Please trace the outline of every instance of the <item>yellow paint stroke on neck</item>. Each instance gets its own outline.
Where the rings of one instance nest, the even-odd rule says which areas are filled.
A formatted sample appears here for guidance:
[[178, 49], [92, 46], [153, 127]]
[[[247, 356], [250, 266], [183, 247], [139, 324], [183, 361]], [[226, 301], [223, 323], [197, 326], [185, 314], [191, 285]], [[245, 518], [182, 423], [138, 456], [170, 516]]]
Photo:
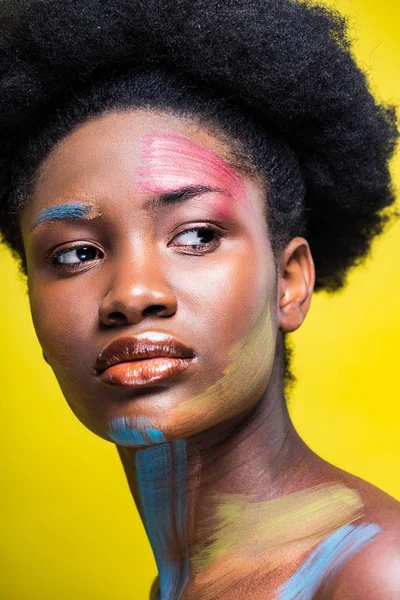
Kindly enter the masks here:
[[196, 549], [191, 560], [198, 584], [206, 584], [209, 592], [213, 593], [213, 584], [218, 583], [219, 591], [224, 581], [228, 583], [260, 569], [261, 563], [263, 573], [273, 570], [291, 559], [295, 559], [342, 526], [353, 522], [362, 516], [363, 503], [356, 492], [341, 484], [323, 484], [311, 488], [262, 502], [257, 502], [247, 496], [230, 494], [216, 494], [213, 500], [216, 504], [215, 511], [207, 523], [203, 524], [199, 532], [200, 539], [205, 540]]
[[[175, 414], [174, 418], [178, 418], [192, 428], [194, 414], [196, 418], [197, 426], [199, 431], [216, 424], [236, 413], [238, 407], [244, 404], [246, 399], [261, 395], [268, 383], [272, 369], [275, 350], [275, 344], [270, 306], [267, 302], [260, 313], [255, 319], [245, 340], [241, 339], [233, 345], [228, 354], [228, 366], [224, 369], [223, 374], [216, 382], [200, 393], [182, 403]], [[201, 407], [207, 405], [207, 411], [201, 411]]]

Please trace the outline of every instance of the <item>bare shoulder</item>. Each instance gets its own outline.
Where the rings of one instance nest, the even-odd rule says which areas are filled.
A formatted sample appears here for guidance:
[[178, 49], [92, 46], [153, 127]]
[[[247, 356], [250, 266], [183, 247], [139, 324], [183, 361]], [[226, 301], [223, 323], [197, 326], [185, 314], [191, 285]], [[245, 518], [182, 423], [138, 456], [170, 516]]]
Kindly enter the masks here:
[[383, 532], [388, 532], [393, 531], [394, 536], [399, 531], [400, 521], [400, 502], [382, 490], [362, 479], [344, 472], [342, 482], [357, 492], [363, 504], [363, 522], [375, 523], [380, 526]]
[[361, 479], [346, 473], [340, 479], [359, 494], [364, 506], [362, 518], [353, 525], [360, 526], [360, 531], [374, 527], [375, 535], [346, 561], [325, 581], [314, 600], [400, 600], [400, 503], [395, 499], [378, 488]]
[[400, 600], [400, 523], [381, 530], [380, 534], [376, 536], [372, 542], [357, 553], [340, 568], [337, 573], [322, 586], [315, 600]]

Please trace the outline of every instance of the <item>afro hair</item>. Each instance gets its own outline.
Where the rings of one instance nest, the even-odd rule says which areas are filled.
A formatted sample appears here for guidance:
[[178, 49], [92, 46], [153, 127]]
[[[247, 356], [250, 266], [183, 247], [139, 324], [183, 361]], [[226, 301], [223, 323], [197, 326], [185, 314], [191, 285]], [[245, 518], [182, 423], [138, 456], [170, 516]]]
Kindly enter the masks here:
[[[250, 116], [259, 132], [276, 140], [295, 155], [304, 191], [301, 200], [302, 210], [293, 212], [304, 227], [296, 229], [291, 223], [290, 211], [281, 210], [281, 224], [291, 235], [300, 230], [309, 242], [316, 268], [316, 289], [336, 290], [345, 283], [348, 270], [366, 256], [373, 237], [381, 232], [389, 217], [384, 209], [394, 202], [388, 163], [395, 150], [398, 134], [394, 108], [377, 103], [371, 93], [365, 76], [353, 59], [345, 19], [335, 11], [305, 1], [281, 0], [94, 0], [1, 0], [0, 10], [0, 225], [3, 239], [18, 256], [24, 254], [17, 220], [21, 206], [15, 193], [23, 171], [29, 172], [29, 164], [44, 157], [30, 146], [55, 118], [62, 120], [64, 111], [76, 98], [97, 97], [88, 91], [101, 80], [104, 89], [116, 73], [158, 69], [179, 75], [206, 96], [223, 99], [226, 104]], [[276, 200], [276, 211], [285, 200], [283, 192]]]

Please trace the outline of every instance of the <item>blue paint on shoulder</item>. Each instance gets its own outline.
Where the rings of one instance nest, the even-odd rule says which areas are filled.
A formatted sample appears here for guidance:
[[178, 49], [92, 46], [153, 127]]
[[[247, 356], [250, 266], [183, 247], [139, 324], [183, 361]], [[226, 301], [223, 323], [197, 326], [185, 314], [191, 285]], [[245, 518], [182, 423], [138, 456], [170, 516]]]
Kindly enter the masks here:
[[276, 600], [312, 600], [324, 580], [329, 581], [344, 564], [358, 552], [368, 545], [382, 529], [377, 524], [346, 525], [325, 539], [311, 554], [303, 564], [286, 583], [282, 585], [277, 594]]

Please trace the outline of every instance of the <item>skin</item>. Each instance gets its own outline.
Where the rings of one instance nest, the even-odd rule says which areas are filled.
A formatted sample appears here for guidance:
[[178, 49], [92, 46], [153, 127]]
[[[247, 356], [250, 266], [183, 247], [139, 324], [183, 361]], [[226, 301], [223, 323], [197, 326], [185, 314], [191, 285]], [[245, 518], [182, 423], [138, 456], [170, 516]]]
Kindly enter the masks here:
[[[302, 323], [310, 306], [315, 274], [309, 243], [299, 236], [290, 241], [275, 262], [264, 217], [265, 187], [261, 179], [241, 171], [224, 137], [190, 120], [158, 112], [133, 110], [106, 114], [80, 125], [55, 147], [42, 165], [32, 198], [21, 213], [21, 226], [27, 258], [29, 295], [35, 329], [47, 359], [73, 412], [88, 429], [113, 442], [117, 424], [123, 423], [125, 438], [116, 445], [135, 501], [145, 525], [160, 573], [160, 590], [154, 586], [154, 597], [165, 599], [235, 599], [244, 589], [249, 599], [273, 598], [320, 542], [343, 526], [375, 523], [380, 533], [333, 577], [321, 576], [314, 598], [345, 598], [340, 590], [349, 589], [355, 598], [396, 598], [399, 533], [399, 505], [383, 492], [319, 459], [299, 438], [290, 420], [284, 399], [282, 369], [282, 332], [295, 331]], [[100, 382], [93, 370], [97, 355], [104, 346], [121, 335], [157, 331], [174, 335], [196, 351], [196, 361], [176, 379], [140, 390], [113, 388]], [[73, 270], [59, 269], [48, 259], [58, 251], [69, 249], [69, 260], [77, 260], [73, 247], [94, 246], [92, 257]], [[208, 225], [222, 236], [197, 251], [183, 244], [199, 244], [199, 233], [187, 233], [189, 228]], [[176, 204], [153, 206], [162, 195], [195, 186], [198, 192]], [[361, 574], [366, 572], [372, 581], [367, 590], [357, 592]], [[146, 434], [147, 446], [137, 444], [137, 432]]]

